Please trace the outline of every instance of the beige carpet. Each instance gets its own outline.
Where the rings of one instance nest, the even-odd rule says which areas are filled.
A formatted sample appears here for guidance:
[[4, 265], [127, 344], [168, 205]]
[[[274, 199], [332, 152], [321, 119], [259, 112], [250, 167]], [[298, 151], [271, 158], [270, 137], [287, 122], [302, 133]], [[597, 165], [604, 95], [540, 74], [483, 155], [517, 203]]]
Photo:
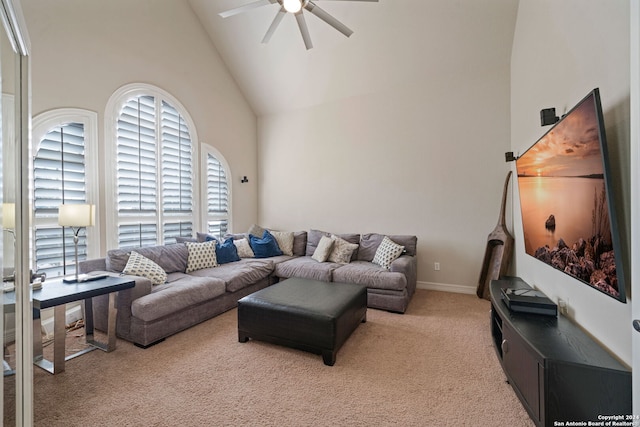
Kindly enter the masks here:
[[35, 419], [38, 426], [324, 426], [534, 426], [504, 376], [491, 343], [489, 327], [489, 303], [474, 296], [419, 290], [404, 315], [369, 309], [367, 323], [361, 324], [338, 353], [334, 367], [324, 366], [321, 356], [256, 341], [237, 342], [236, 309], [169, 338], [159, 345], [143, 350], [120, 340], [114, 353], [95, 351], [67, 362], [65, 373], [54, 376], [35, 368]]

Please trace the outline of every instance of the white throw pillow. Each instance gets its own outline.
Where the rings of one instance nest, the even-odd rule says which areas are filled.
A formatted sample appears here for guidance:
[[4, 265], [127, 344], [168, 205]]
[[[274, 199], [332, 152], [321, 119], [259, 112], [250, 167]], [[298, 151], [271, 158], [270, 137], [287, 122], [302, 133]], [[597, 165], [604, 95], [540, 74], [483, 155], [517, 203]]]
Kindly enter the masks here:
[[335, 241], [330, 238], [326, 236], [322, 236], [312, 256], [313, 259], [319, 262], [324, 262], [328, 259], [333, 247]]
[[184, 242], [188, 249], [188, 261], [186, 271], [186, 273], [207, 268], [217, 267], [216, 248], [216, 241], [214, 240], [198, 243]]
[[239, 239], [233, 241], [233, 242], [237, 249], [238, 256], [241, 258], [254, 258], [254, 253], [247, 239], [243, 238]]
[[128, 261], [122, 273], [148, 278], [151, 281], [153, 285], [156, 285], [165, 283], [167, 276], [166, 272], [155, 262], [134, 251], [131, 251]]
[[335, 263], [346, 264], [350, 263], [353, 252], [358, 248], [358, 244], [351, 243], [337, 236], [333, 235], [331, 237], [334, 242], [333, 248], [328, 260]]
[[400, 256], [404, 250], [404, 246], [398, 244], [394, 242], [386, 235], [377, 249], [374, 257], [372, 262], [388, 270], [392, 262]]
[[284, 255], [292, 256], [293, 254], [294, 233], [292, 232], [277, 231], [269, 230], [269, 231], [274, 237], [280, 249]]

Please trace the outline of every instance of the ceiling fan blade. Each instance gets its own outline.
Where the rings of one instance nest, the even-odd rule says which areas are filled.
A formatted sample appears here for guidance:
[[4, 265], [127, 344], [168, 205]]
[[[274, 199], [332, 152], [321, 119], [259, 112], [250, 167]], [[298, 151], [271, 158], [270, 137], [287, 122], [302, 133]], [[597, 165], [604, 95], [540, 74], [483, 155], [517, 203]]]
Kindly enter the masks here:
[[296, 20], [298, 24], [299, 28], [307, 50], [313, 48], [308, 29], [304, 16], [301, 9], [301, 11], [295, 13]]
[[[305, 9], [313, 14], [342, 33], [347, 37], [353, 34], [353, 31], [347, 27], [335, 18], [319, 7], [310, 1], [305, 5]], [[362, 0], [355, 0], [358, 1], [364, 1]]]
[[220, 17], [224, 18], [238, 14], [259, 7], [279, 2], [276, 0], [259, 0], [254, 2], [253, 2], [237, 8], [232, 9], [219, 13]]
[[262, 43], [268, 43], [273, 34], [286, 14], [287, 13], [285, 8], [281, 6], [281, 8], [276, 15], [265, 35], [262, 41]]

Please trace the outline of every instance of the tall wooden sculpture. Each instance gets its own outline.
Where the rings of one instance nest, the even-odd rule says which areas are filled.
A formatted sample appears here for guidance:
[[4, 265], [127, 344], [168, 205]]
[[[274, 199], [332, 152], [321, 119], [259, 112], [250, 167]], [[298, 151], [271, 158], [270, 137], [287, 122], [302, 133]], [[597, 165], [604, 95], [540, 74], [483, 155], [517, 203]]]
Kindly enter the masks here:
[[505, 212], [508, 186], [512, 172], [509, 171], [505, 180], [501, 208], [497, 225], [493, 231], [489, 234], [476, 295], [480, 298], [490, 299], [489, 292], [490, 284], [491, 280], [498, 279], [506, 274], [510, 264], [513, 250], [513, 238], [506, 228], [505, 217]]

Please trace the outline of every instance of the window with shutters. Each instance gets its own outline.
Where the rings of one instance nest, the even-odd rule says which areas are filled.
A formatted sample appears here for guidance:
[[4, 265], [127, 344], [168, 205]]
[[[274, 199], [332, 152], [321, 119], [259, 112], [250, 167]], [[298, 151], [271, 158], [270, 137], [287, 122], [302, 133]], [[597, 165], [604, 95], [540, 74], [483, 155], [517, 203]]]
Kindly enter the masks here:
[[222, 236], [229, 231], [229, 210], [230, 200], [229, 182], [227, 179], [226, 165], [221, 161], [222, 156], [209, 146], [203, 146], [203, 168], [206, 172], [203, 178], [203, 188], [206, 194], [203, 194], [203, 199], [206, 200], [206, 228], [208, 233], [217, 236]]
[[[58, 209], [60, 204], [87, 203], [94, 203], [95, 185], [96, 180], [95, 155], [97, 140], [96, 127], [97, 117], [94, 113], [83, 110], [64, 109], [44, 113], [34, 118], [34, 137], [35, 145], [31, 170], [32, 178], [33, 221], [32, 240], [32, 268], [39, 273], [46, 273], [47, 277], [58, 277], [74, 273], [76, 268], [73, 238], [74, 232], [71, 228], [58, 226]], [[87, 229], [79, 233], [79, 260], [87, 259], [88, 256], [96, 256], [99, 245], [99, 234], [93, 230]]]
[[198, 228], [199, 203], [193, 196], [198, 193], [197, 145], [194, 126], [185, 110], [178, 101], [165, 92], [151, 85], [135, 84], [123, 87], [112, 96], [107, 111], [114, 115], [111, 119], [107, 118], [107, 126], [113, 125], [113, 174], [112, 187], [107, 196], [113, 198], [113, 204], [107, 204], [115, 208], [111, 221], [107, 226], [111, 238], [109, 247], [129, 248], [174, 243], [177, 236], [191, 237]]

